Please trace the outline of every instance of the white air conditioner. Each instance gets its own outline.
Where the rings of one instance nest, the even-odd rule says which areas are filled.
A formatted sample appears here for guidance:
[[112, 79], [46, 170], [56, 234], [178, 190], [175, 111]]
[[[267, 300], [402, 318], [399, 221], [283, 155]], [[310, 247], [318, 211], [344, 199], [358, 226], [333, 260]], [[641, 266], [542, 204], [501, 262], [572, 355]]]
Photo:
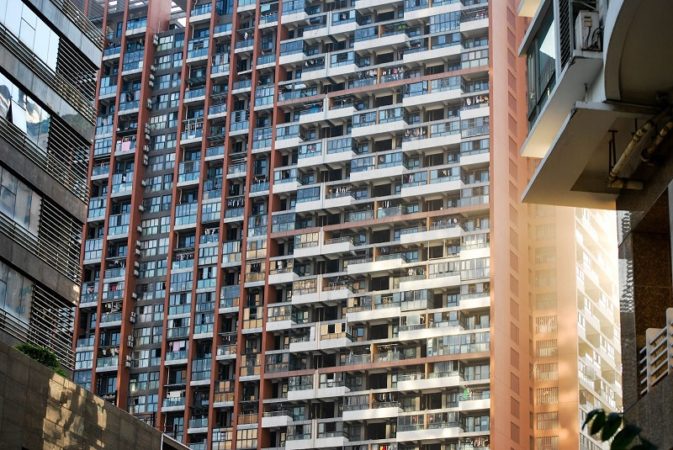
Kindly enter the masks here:
[[135, 323], [136, 321], [136, 312], [132, 312], [130, 313], [129, 322], [131, 323]]
[[127, 338], [127, 345], [129, 348], [133, 348], [134, 346], [135, 341], [134, 336], [129, 335]]
[[602, 51], [602, 33], [599, 20], [599, 16], [597, 12], [585, 10], [586, 11], [580, 11], [575, 22], [575, 49], [583, 51]]

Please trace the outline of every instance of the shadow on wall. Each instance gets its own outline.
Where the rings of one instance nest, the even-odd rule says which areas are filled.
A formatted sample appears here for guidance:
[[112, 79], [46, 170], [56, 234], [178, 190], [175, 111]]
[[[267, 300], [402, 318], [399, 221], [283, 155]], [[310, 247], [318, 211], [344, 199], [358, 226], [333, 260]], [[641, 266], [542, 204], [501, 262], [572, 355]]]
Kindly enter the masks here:
[[[36, 450], [44, 448], [52, 448], [68, 450], [93, 449], [125, 449], [129, 448], [162, 449], [162, 434], [157, 430], [79, 386], [5, 344], [0, 343], [0, 450], [18, 449]], [[189, 448], [172, 442], [171, 448], [182, 449]]]

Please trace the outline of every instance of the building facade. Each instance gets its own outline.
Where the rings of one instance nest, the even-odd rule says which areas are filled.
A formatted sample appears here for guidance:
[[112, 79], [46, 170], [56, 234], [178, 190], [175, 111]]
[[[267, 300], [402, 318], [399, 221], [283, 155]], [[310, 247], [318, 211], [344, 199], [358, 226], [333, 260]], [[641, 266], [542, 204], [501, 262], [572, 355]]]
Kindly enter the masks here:
[[30, 342], [48, 347], [55, 351], [64, 368], [71, 369], [75, 366], [71, 343], [75, 309], [81, 282], [80, 263], [81, 230], [86, 218], [86, 203], [88, 196], [87, 161], [93, 138], [95, 115], [94, 104], [96, 76], [103, 44], [102, 35], [73, 4], [67, 1], [29, 0], [5, 0], [0, 3], [0, 239], [0, 337], [5, 343]]
[[[626, 421], [641, 427], [645, 436], [660, 448], [673, 448], [670, 431], [673, 391], [671, 341], [671, 256], [669, 187], [671, 182], [671, 87], [669, 81], [673, 71], [670, 61], [657, 56], [671, 35], [670, 24], [673, 12], [666, 2], [622, 1], [572, 2], [523, 0], [519, 6], [520, 15], [530, 17], [529, 31], [521, 43], [521, 51], [528, 61], [529, 132], [521, 148], [521, 154], [540, 160], [525, 191], [524, 200], [531, 203], [617, 210], [620, 287], [621, 351], [623, 363], [623, 405]], [[617, 410], [608, 402], [606, 409]]]
[[[579, 430], [577, 369], [564, 391], [555, 386], [553, 351], [547, 355], [539, 392], [535, 389], [533, 344], [560, 331], [550, 318], [531, 331], [529, 212], [519, 200], [528, 176], [528, 163], [517, 152], [526, 133], [524, 60], [515, 56], [525, 30], [515, 2], [394, 0], [237, 2], [89, 2], [89, 15], [99, 19], [107, 38], [98, 88], [97, 125], [90, 176], [91, 193], [83, 255], [83, 283], [76, 340], [77, 382], [196, 449], [313, 448], [453, 450], [499, 448], [556, 448], [559, 433], [535, 431], [534, 399], [539, 397], [542, 411], [552, 413], [559, 402], [575, 402], [571, 420]], [[579, 305], [575, 281], [575, 251], [565, 253], [569, 266], [562, 281], [573, 301], [558, 300], [558, 305]], [[575, 331], [573, 357], [581, 352]], [[538, 423], [564, 423], [550, 416]], [[574, 230], [575, 213], [565, 222]]]

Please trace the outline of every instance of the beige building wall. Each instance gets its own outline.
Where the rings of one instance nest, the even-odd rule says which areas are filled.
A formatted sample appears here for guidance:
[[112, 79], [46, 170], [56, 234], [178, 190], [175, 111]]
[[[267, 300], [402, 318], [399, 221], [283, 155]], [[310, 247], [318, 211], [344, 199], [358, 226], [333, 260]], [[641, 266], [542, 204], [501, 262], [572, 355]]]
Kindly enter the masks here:
[[0, 450], [70, 449], [74, 450], [93, 449], [117, 450], [138, 449], [188, 449], [164, 436], [157, 430], [75, 384], [9, 346], [0, 343]]

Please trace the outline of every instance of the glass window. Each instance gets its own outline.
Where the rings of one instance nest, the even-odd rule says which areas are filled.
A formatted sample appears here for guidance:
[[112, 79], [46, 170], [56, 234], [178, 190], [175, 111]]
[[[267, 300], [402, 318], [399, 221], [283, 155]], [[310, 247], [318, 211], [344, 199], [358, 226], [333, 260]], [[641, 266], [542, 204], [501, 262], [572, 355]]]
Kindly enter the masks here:
[[29, 322], [32, 298], [33, 283], [28, 279], [0, 261], [0, 309], [25, 323]]
[[0, 116], [10, 121], [17, 127], [26, 134], [29, 139], [39, 147], [43, 149], [47, 148], [51, 116], [30, 97], [0, 72]]
[[60, 40], [59, 36], [26, 5], [15, 0], [0, 0], [0, 22], [4, 25], [27, 46], [36, 54], [36, 56], [50, 68], [55, 71], [57, 65], [58, 49]]
[[41, 197], [35, 193], [26, 185], [20, 181], [10, 172], [0, 166], [0, 213], [6, 215], [16, 223], [27, 230], [32, 234], [37, 236], [40, 217]]

